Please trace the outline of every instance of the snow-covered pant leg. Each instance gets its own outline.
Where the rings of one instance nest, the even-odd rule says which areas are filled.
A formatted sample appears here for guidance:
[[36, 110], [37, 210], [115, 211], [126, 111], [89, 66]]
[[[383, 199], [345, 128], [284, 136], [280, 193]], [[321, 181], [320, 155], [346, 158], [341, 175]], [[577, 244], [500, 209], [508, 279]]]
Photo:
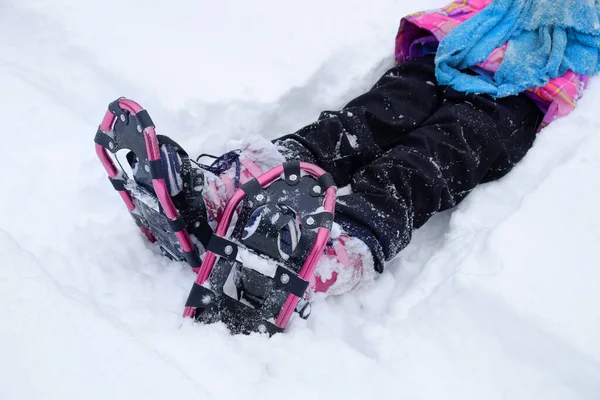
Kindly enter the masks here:
[[429, 56], [404, 63], [387, 71], [371, 90], [348, 103], [341, 111], [326, 111], [320, 114], [319, 120], [294, 133], [275, 140], [281, 153], [288, 159], [299, 159], [317, 164], [332, 174], [339, 187], [347, 185], [355, 171], [364, 166], [394, 146], [400, 143], [402, 138], [426, 121], [440, 105], [442, 89], [435, 84], [434, 56]]
[[497, 179], [505, 175], [520, 160], [532, 146], [542, 115], [534, 103], [523, 94], [495, 100], [487, 96], [461, 93], [444, 87], [440, 106], [420, 127], [404, 137], [401, 143], [356, 172], [351, 179], [352, 194], [338, 197], [336, 220], [347, 232], [360, 238], [372, 249], [379, 269], [384, 261], [392, 258], [409, 243], [413, 229], [420, 227], [435, 213], [454, 207], [474, 188], [480, 183]]
[[504, 175], [523, 157], [534, 141], [536, 129], [542, 118], [541, 112], [524, 94], [494, 101], [491, 97], [460, 93], [436, 84], [433, 55], [404, 63], [386, 72], [371, 90], [353, 100], [341, 111], [321, 113], [320, 120], [292, 134], [274, 141], [287, 159], [296, 159], [316, 163], [331, 173], [339, 187], [351, 184], [352, 194], [339, 197], [335, 220], [349, 233], [363, 240], [373, 251], [378, 269], [408, 244], [414, 229], [419, 227], [435, 213], [455, 206], [479, 183], [496, 179]]

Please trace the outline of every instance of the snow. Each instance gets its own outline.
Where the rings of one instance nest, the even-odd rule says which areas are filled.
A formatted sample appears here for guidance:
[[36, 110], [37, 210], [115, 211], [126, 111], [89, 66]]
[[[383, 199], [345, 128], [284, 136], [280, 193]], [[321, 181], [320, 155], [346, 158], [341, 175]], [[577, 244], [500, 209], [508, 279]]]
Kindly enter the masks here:
[[246, 266], [250, 269], [257, 271], [266, 276], [273, 277], [275, 276], [277, 268], [277, 264], [271, 260], [257, 255], [248, 251], [247, 249], [240, 248], [238, 254], [238, 259], [242, 264]]
[[359, 144], [358, 145], [358, 140], [357, 136], [347, 133], [346, 136], [352, 148], [357, 149]]
[[314, 303], [309, 321], [295, 320], [287, 333], [269, 339], [260, 335], [231, 337], [221, 325], [203, 326], [181, 321], [180, 316], [195, 275], [183, 264], [169, 261], [141, 237], [118, 195], [114, 193], [94, 152], [92, 139], [108, 103], [122, 94], [137, 100], [150, 111], [160, 133], [170, 135], [193, 154], [225, 151], [228, 141], [259, 133], [268, 138], [291, 132], [312, 121], [321, 110], [337, 108], [365, 89], [393, 62], [392, 51], [399, 18], [407, 13], [445, 5], [441, 0], [408, 1], [310, 0], [294, 4], [272, 0], [207, 2], [190, 0], [150, 1], [0, 0], [0, 113], [5, 150], [0, 161], [3, 183], [0, 204], [0, 399], [133, 399], [196, 398], [327, 399], [598, 399], [600, 382], [600, 215], [597, 211], [600, 176], [600, 114], [600, 81], [594, 78], [574, 113], [545, 129], [526, 158], [506, 179], [479, 187], [456, 210], [435, 216], [371, 287]]

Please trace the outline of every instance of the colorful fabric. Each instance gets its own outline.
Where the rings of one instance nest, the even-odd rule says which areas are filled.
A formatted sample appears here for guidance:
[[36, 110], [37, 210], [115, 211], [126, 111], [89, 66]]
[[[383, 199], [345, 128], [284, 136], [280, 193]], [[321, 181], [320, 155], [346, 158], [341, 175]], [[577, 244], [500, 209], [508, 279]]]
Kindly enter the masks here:
[[[445, 7], [437, 10], [416, 13], [402, 19], [396, 42], [396, 62], [400, 63], [413, 58], [436, 51], [439, 44], [451, 31], [464, 22], [476, 15], [489, 5], [494, 0], [457, 0]], [[536, 103], [545, 114], [543, 122], [540, 129], [557, 118], [564, 116], [571, 112], [584, 91], [588, 80], [587, 76], [568, 71], [565, 75], [552, 79], [544, 86], [534, 87], [527, 89], [528, 94]], [[492, 51], [486, 61], [475, 64], [471, 69], [483, 75], [492, 76], [498, 71], [505, 57], [507, 43]]]
[[[579, 74], [594, 75], [599, 71], [600, 37], [600, 2], [593, 0], [495, 0], [474, 16], [450, 31], [440, 43], [436, 57], [436, 75], [439, 83], [463, 92], [485, 94], [498, 98], [519, 94], [531, 87], [542, 86], [554, 78], [563, 77], [569, 70]], [[483, 74], [472, 74], [465, 70], [487, 58], [491, 52], [507, 43], [502, 62], [493, 75]]]

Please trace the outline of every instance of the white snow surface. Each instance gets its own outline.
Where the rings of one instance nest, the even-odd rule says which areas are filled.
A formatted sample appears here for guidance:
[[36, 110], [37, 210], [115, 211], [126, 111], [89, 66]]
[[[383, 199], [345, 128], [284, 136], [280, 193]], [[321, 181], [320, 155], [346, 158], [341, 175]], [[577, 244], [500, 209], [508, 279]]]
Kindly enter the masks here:
[[478, 187], [456, 210], [438, 215], [415, 234], [413, 241], [388, 267], [373, 286], [342, 296], [318, 301], [308, 322], [295, 320], [286, 334], [268, 338], [259, 335], [231, 337], [222, 326], [182, 323], [181, 312], [195, 275], [184, 264], [169, 261], [141, 237], [120, 199], [109, 184], [94, 151], [93, 136], [108, 103], [121, 95], [135, 99], [150, 111], [160, 133], [170, 135], [193, 154], [222, 152], [230, 141], [258, 133], [269, 139], [296, 130], [315, 119], [321, 110], [336, 109], [368, 87], [392, 64], [394, 39], [401, 15], [446, 4], [443, 0], [343, 0], [276, 1], [117, 0], [0, 0], [0, 117], [4, 150], [0, 159], [2, 183], [0, 202], [0, 399], [366, 399], [599, 399], [600, 395], [600, 217], [598, 210], [600, 175], [600, 81], [594, 78], [575, 112], [544, 130], [525, 159], [505, 179]]

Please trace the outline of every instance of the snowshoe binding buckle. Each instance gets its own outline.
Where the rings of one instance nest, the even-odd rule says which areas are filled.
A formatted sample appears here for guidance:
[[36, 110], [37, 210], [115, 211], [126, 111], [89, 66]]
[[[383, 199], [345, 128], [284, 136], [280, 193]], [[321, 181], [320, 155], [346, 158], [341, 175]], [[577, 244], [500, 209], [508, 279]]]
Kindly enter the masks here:
[[296, 161], [283, 164], [243, 184], [230, 199], [214, 234], [208, 243], [204, 260], [186, 303], [184, 316], [206, 324], [222, 320], [233, 334], [258, 332], [271, 334], [283, 332], [295, 310], [304, 318], [308, 308], [303, 298], [314, 270], [328, 240], [333, 219], [337, 190], [330, 174], [313, 164]]
[[[186, 261], [194, 268], [199, 268], [201, 264], [200, 254], [204, 251], [201, 243], [213, 233], [204, 217], [204, 213], [189, 209], [190, 194], [187, 188], [192, 186], [189, 159], [187, 155], [179, 145], [165, 136], [157, 135], [154, 124], [147, 111], [134, 101], [123, 98], [119, 98], [110, 104], [95, 137], [96, 152], [106, 171], [113, 186], [120, 194], [136, 224], [150, 241], [157, 244], [165, 255], [179, 261]], [[133, 178], [127, 175], [116, 155], [118, 150], [128, 149], [127, 160], [133, 171]], [[203, 208], [201, 196], [196, 206]], [[196, 244], [192, 241], [191, 234], [198, 239]]]

